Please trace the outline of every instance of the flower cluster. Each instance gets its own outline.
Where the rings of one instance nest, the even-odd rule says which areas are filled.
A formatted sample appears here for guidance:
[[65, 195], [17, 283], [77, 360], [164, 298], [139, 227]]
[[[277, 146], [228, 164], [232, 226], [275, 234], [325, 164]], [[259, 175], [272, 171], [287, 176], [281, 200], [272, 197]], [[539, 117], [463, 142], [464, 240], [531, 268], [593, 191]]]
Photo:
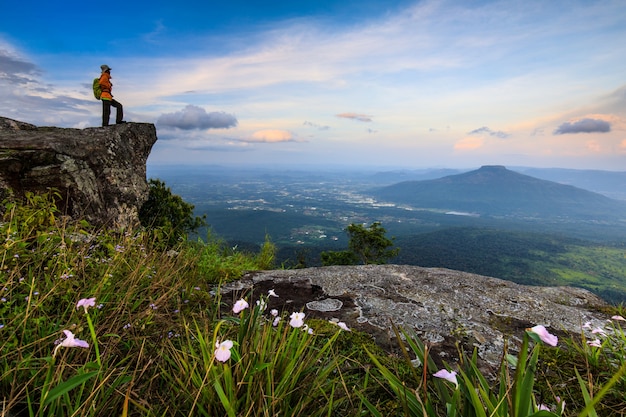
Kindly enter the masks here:
[[[548, 332], [544, 325], [537, 325], [533, 327], [526, 329], [528, 333], [537, 337], [543, 342], [551, 346], [556, 346], [558, 342], [558, 337]], [[450, 371], [446, 369], [441, 369], [433, 374], [434, 377], [440, 378], [451, 382], [458, 388], [457, 371]]]
[[592, 340], [587, 340], [587, 346], [595, 348], [602, 348], [605, 344], [613, 346], [616, 345], [623, 345], [626, 341], [623, 329], [619, 324], [619, 322], [625, 322], [626, 320], [622, 315], [614, 315], [608, 322], [612, 325], [607, 328], [595, 325], [590, 321], [584, 322], [583, 329], [591, 332]]
[[[224, 362], [228, 361], [231, 356], [231, 350], [234, 346], [234, 342], [230, 340], [225, 340], [221, 342], [218, 340], [215, 344], [214, 356], [217, 361]], [[293, 312], [290, 316], [289, 325], [294, 328], [298, 328], [312, 335], [314, 334], [313, 330], [308, 325], [304, 323], [305, 313], [301, 312]], [[232, 310], [234, 314], [239, 314], [250, 307], [250, 304], [243, 298], [236, 301], [233, 305]], [[276, 328], [282, 319], [277, 309], [273, 309], [269, 311], [272, 318], [272, 326]], [[256, 306], [260, 311], [264, 311], [267, 307], [267, 300], [262, 298], [256, 302]], [[274, 289], [268, 290], [268, 297], [280, 297], [276, 293]], [[349, 331], [348, 327], [342, 322], [336, 324], [345, 330]]]

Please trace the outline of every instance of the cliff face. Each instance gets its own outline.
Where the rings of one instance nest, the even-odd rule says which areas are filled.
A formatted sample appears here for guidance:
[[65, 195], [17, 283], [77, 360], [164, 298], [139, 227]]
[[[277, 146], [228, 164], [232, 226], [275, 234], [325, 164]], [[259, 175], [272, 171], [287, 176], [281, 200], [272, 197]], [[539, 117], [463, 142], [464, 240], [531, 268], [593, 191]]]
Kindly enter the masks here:
[[61, 211], [75, 218], [85, 219], [96, 226], [128, 227], [138, 222], [138, 210], [147, 198], [149, 189], [146, 179], [146, 161], [157, 138], [155, 125], [145, 123], [130, 123], [102, 128], [75, 129], [52, 127], [39, 127], [0, 116], [0, 197], [4, 198], [11, 193], [17, 198], [23, 197], [26, 192], [45, 192], [52, 188], [58, 190], [62, 196], [57, 206]]

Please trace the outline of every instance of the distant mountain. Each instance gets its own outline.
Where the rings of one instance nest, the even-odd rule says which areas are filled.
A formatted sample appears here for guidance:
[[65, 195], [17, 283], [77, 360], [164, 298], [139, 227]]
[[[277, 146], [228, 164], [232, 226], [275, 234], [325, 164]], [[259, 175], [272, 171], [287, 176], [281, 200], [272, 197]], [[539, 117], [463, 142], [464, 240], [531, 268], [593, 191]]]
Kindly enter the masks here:
[[626, 171], [579, 170], [575, 169], [551, 168], [538, 168], [512, 167], [514, 171], [530, 176], [563, 184], [572, 185], [581, 188], [599, 193], [611, 198], [619, 200], [626, 200]]
[[502, 166], [484, 166], [477, 170], [430, 180], [418, 181], [407, 181], [372, 190], [371, 194], [379, 200], [410, 205], [417, 208], [438, 209], [448, 211], [473, 213], [483, 216], [504, 216], [547, 219], [626, 222], [626, 202], [611, 199], [600, 194], [574, 187], [536, 178], [509, 170]]

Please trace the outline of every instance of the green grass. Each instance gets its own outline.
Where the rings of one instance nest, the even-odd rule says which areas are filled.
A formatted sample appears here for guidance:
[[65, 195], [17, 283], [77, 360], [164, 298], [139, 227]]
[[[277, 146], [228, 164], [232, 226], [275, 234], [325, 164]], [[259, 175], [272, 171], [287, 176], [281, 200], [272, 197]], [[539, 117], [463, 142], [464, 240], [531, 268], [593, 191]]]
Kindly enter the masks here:
[[[557, 393], [569, 404], [562, 415], [619, 415], [624, 412], [626, 338], [618, 320], [610, 326], [600, 348], [591, 347], [578, 335], [560, 342], [558, 348], [547, 347], [523, 334], [529, 354], [505, 355], [500, 372], [493, 378], [482, 374], [472, 353], [462, 353], [461, 362], [444, 365], [459, 374], [459, 387], [432, 376], [443, 365], [432, 362], [426, 346], [408, 332], [398, 329], [398, 356], [382, 351], [367, 334], [342, 330], [329, 322], [306, 319], [301, 327], [291, 326], [288, 312], [279, 313], [280, 320], [245, 294], [252, 305], [235, 314], [219, 295], [218, 287], [248, 270], [273, 268], [274, 247], [268, 237], [258, 253], [243, 253], [212, 238], [205, 242], [184, 242], [172, 249], [149, 230], [94, 230], [82, 222], [70, 222], [58, 214], [50, 197], [30, 195], [23, 205], [8, 204], [2, 225], [3, 247], [0, 259], [0, 415], [53, 416], [303, 416], [484, 415], [485, 406], [491, 415], [561, 415], [536, 410], [540, 401], [555, 407]], [[216, 344], [232, 341], [231, 357], [222, 362], [216, 355]], [[68, 347], [67, 330], [78, 340], [87, 343], [89, 347]], [[91, 308], [76, 307], [79, 300], [95, 298]], [[414, 366], [416, 357], [425, 365]], [[619, 308], [610, 314], [626, 314]]]

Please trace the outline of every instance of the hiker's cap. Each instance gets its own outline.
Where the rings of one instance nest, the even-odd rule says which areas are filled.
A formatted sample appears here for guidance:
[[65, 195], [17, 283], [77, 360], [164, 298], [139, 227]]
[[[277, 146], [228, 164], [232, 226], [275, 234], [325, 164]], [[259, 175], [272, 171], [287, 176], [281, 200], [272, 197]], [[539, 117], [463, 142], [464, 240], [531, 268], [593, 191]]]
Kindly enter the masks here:
[[101, 69], [103, 73], [104, 72], [108, 70], [109, 72], [111, 69], [108, 65], [104, 64], [105, 65], [101, 65]]

